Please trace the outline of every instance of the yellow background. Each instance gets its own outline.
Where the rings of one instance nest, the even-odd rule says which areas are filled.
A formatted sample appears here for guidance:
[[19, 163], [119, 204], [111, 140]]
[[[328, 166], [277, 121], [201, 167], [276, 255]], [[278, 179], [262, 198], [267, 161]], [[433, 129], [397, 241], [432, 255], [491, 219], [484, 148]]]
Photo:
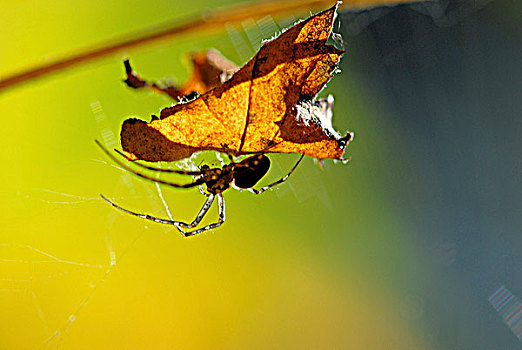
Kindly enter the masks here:
[[[101, 192], [124, 207], [166, 216], [155, 185], [130, 176], [114, 166], [94, 144], [93, 139], [110, 140], [126, 117], [137, 116], [145, 119], [171, 103], [167, 98], [147, 92], [132, 91], [122, 84], [123, 73], [122, 58], [130, 56], [136, 69], [147, 78], [173, 77], [180, 82], [189, 77], [188, 51], [214, 47], [238, 64], [243, 64], [258, 43], [249, 43], [244, 27], [236, 25], [228, 30], [187, 36], [163, 45], [126, 52], [0, 93], [1, 138], [0, 257], [0, 349], [202, 349], [261, 349], [272, 348], [295, 349], [430, 349], [429, 333], [419, 320], [423, 307], [408, 284], [422, 269], [408, 269], [416, 254], [407, 236], [408, 223], [402, 222], [380, 174], [395, 162], [402, 143], [394, 138], [394, 127], [380, 123], [376, 114], [384, 112], [372, 107], [372, 91], [351, 80], [349, 68], [337, 75], [322, 94], [333, 93], [336, 98], [334, 125], [337, 129], [355, 131], [356, 138], [346, 153], [354, 158], [347, 166], [326, 161], [324, 171], [307, 158], [286, 185], [257, 197], [249, 193], [227, 192], [227, 222], [215, 231], [184, 240], [173, 228], [147, 222], [118, 212], [98, 197]], [[227, 5], [233, 1], [180, 2], [176, 1], [93, 1], [85, 2], [3, 1], [0, 13], [0, 76], [52, 59], [57, 56], [169, 20], [188, 18], [206, 9]], [[167, 189], [163, 192], [176, 220], [191, 220], [205, 200], [196, 190], [178, 191]], [[274, 155], [272, 170], [263, 183], [276, 179], [295, 162], [296, 155]], [[242, 36], [245, 48], [232, 40], [234, 30]], [[213, 207], [206, 222], [215, 219], [218, 211]], [[277, 23], [286, 27], [296, 17]], [[394, 141], [394, 152], [386, 146]]]

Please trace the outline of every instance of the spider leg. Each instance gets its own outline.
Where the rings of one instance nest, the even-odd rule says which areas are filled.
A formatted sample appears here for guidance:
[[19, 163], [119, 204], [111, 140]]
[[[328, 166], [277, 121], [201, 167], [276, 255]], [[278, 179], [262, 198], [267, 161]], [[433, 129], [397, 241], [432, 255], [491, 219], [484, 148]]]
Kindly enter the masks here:
[[199, 188], [199, 192], [203, 195], [207, 197], [208, 197], [211, 195], [207, 193], [204, 191], [203, 185], [200, 185]]
[[214, 200], [214, 196], [213, 194], [209, 194], [203, 206], [198, 214], [191, 224], [184, 223], [182, 222], [178, 222], [179, 226], [186, 228], [193, 228], [197, 226], [199, 224], [210, 208]]
[[[220, 153], [226, 153], [227, 156], [231, 164], [235, 163], [235, 161], [233, 155], [230, 153], [228, 152], [233, 151], [226, 143], [222, 143], [221, 146], [221, 147], [225, 150]], [[224, 161], [220, 158], [222, 166], [224, 166], [225, 165]]]
[[172, 187], [179, 188], [188, 188], [198, 186], [204, 183], [203, 179], [199, 179], [191, 183], [183, 184], [177, 184], [167, 181], [155, 178], [141, 173], [133, 169], [118, 159], [113, 155], [97, 140], [95, 140], [96, 144], [116, 163], [124, 169], [134, 174], [139, 177], [158, 183], [164, 184]]
[[[202, 228], [196, 230], [190, 231], [184, 231], [178, 226], [176, 226], [181, 233], [186, 237], [196, 235], [200, 233], [205, 231], [214, 229], [220, 226], [224, 223], [226, 218], [225, 213], [225, 202], [224, 197], [222, 193], [218, 193], [217, 196], [218, 201], [219, 217], [218, 221], [216, 223], [210, 224]], [[209, 195], [212, 196], [214, 195]]]
[[208, 211], [212, 204], [214, 199], [214, 195], [210, 194], [196, 218], [191, 224], [188, 224], [183, 222], [159, 218], [152, 216], [153, 215], [139, 213], [123, 208], [111, 201], [101, 194], [100, 196], [107, 202], [116, 208], [128, 214], [158, 223], [172, 225], [178, 229], [182, 235], [186, 237], [198, 234], [207, 230], [219, 227], [225, 220], [225, 207], [223, 194], [218, 194], [219, 216], [218, 222], [206, 226], [200, 229], [191, 231], [185, 231], [181, 228], [193, 228], [199, 223]]
[[[169, 173], [174, 173], [184, 175], [200, 175], [203, 173], [200, 171], [188, 171], [182, 170], [168, 169], [164, 169], [145, 165], [140, 163], [134, 162], [132, 163], [134, 164], [145, 169], [151, 170], [153, 171]], [[126, 159], [129, 160], [122, 152], [116, 149], [114, 149], [114, 151]]]
[[285, 176], [278, 180], [270, 184], [265, 186], [258, 190], [257, 190], [253, 188], [246, 189], [249, 191], [255, 194], [260, 194], [274, 186], [275, 186], [284, 182], [285, 182], [294, 171], [300, 163], [302, 160], [304, 156], [304, 154], [302, 154], [298, 161], [296, 163], [293, 167]]

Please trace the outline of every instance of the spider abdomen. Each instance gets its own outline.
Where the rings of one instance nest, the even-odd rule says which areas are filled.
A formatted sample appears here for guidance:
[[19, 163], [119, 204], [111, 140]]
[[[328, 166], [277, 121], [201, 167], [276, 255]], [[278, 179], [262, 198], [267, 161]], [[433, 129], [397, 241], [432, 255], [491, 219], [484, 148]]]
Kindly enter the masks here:
[[245, 159], [236, 165], [234, 169], [234, 182], [235, 186], [239, 187], [244, 189], [251, 188], [260, 181], [263, 176], [267, 173], [270, 167], [270, 161], [268, 157], [262, 154], [261, 154]]

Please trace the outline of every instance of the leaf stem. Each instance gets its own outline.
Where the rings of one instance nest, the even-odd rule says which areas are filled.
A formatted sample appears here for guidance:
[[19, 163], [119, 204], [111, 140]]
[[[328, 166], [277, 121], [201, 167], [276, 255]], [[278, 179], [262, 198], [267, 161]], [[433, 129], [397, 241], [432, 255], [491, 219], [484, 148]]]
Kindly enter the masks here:
[[[333, 0], [271, 0], [251, 2], [244, 4], [230, 6], [216, 11], [205, 11], [192, 19], [177, 21], [173, 23], [167, 23], [158, 27], [154, 30], [148, 29], [140, 32], [132, 33], [122, 38], [83, 49], [76, 53], [64, 56], [54, 61], [29, 68], [24, 71], [8, 75], [0, 80], [0, 92], [24, 83], [83, 64], [106, 57], [124, 50], [139, 48], [152, 43], [185, 34], [211, 30], [222, 27], [225, 23], [236, 23], [252, 17], [259, 18], [268, 15], [280, 17], [290, 13], [297, 16], [313, 10], [322, 9], [333, 4]], [[345, 0], [342, 6], [344, 8], [363, 8], [380, 5], [391, 5], [407, 1], [403, 0]]]

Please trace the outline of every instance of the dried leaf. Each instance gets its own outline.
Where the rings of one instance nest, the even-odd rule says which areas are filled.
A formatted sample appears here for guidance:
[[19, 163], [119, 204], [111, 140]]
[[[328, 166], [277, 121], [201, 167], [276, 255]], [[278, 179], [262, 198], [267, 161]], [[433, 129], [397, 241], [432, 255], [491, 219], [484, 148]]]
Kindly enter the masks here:
[[303, 153], [311, 157], [341, 159], [351, 134], [341, 137], [331, 126], [331, 108], [333, 100], [313, 100], [318, 93], [333, 76], [343, 51], [326, 44], [331, 31], [337, 5], [293, 26], [275, 39], [265, 43], [254, 57], [225, 83], [207, 92], [195, 100], [165, 109], [161, 112], [160, 119], [149, 123], [136, 119], [128, 119], [122, 124], [121, 141], [124, 152], [130, 160], [173, 161], [187, 157], [196, 151], [215, 150], [237, 155], [260, 152]]
[[172, 84], [157, 82], [149, 82], [141, 78], [132, 68], [128, 59], [124, 61], [127, 77], [124, 81], [129, 87], [137, 89], [142, 88], [148, 88], [168, 95], [176, 101], [185, 96], [194, 94], [196, 92], [203, 93], [217, 86], [221, 85], [222, 81], [226, 80], [239, 69], [236, 65], [229, 61], [216, 50], [211, 49], [207, 51], [202, 51], [191, 54], [191, 62], [193, 66], [193, 71], [189, 80], [179, 88]]

